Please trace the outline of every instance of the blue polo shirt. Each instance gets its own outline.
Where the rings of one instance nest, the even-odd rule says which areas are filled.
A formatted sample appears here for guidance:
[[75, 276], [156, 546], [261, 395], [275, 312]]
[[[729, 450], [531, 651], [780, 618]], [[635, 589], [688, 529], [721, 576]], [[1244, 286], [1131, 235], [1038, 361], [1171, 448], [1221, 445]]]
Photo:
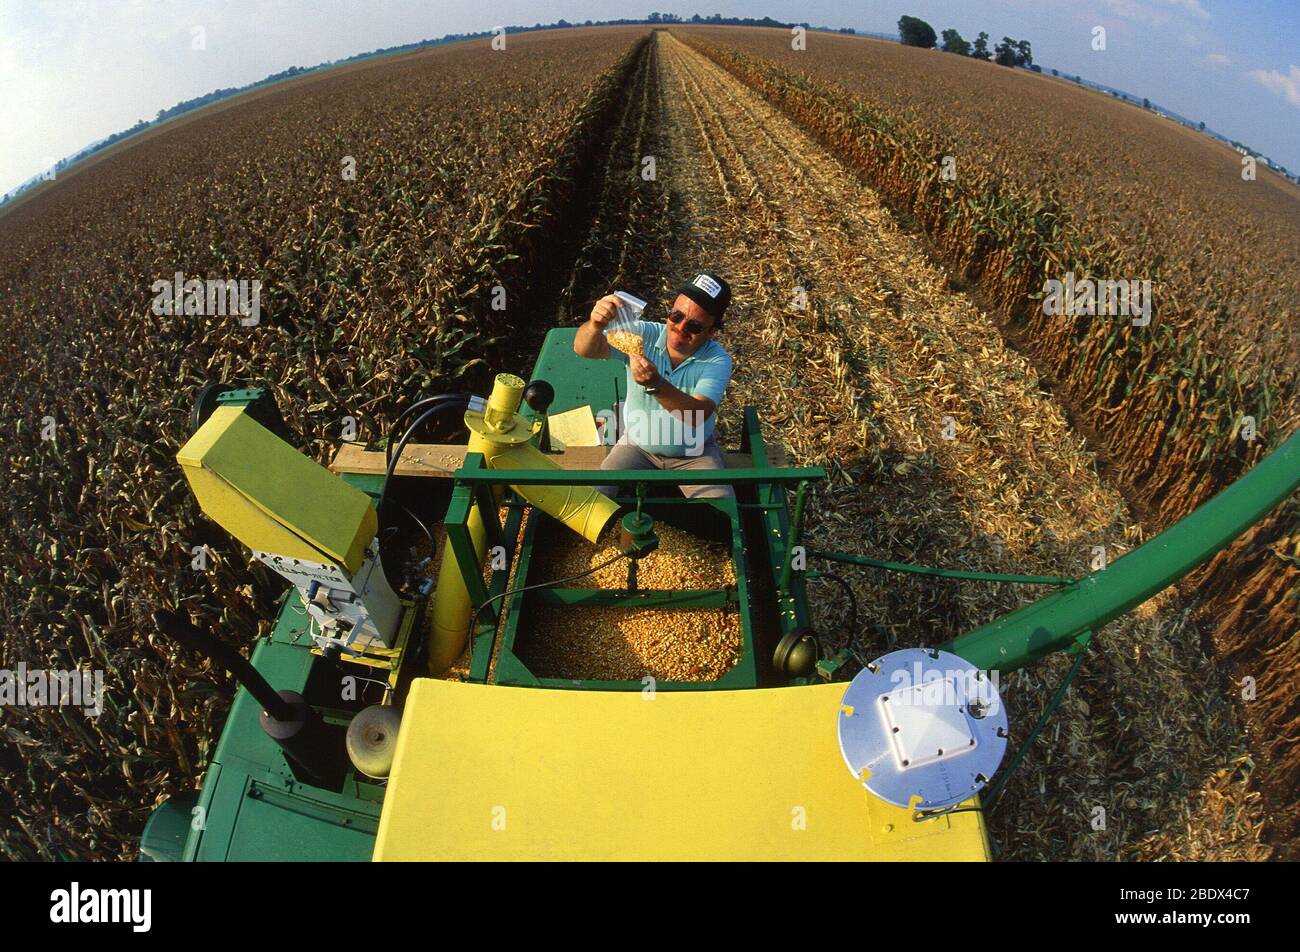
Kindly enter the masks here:
[[717, 408], [721, 403], [732, 374], [733, 362], [726, 350], [714, 340], [710, 340], [674, 369], [667, 349], [667, 324], [637, 321], [630, 330], [641, 335], [645, 357], [654, 363], [663, 379], [684, 393], [709, 399], [715, 404], [715, 411], [704, 420], [702, 427], [692, 426], [694, 419], [680, 422], [660, 406], [654, 395], [646, 393], [643, 387], [632, 379], [629, 356], [611, 346], [610, 355], [628, 365], [626, 398], [623, 415], [623, 429], [629, 440], [647, 451], [661, 455], [679, 457], [696, 455], [713, 434]]

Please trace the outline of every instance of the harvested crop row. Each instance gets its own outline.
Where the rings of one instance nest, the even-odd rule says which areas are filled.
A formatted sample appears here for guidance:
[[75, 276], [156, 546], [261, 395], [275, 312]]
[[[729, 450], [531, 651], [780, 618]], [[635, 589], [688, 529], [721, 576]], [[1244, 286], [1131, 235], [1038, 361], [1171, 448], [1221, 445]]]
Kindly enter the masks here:
[[662, 253], [671, 216], [664, 191], [657, 184], [655, 169], [645, 163], [662, 154], [662, 95], [658, 85], [658, 44], [650, 43], [630, 82], [616, 122], [606, 144], [607, 149], [598, 185], [590, 190], [593, 204], [589, 223], [564, 291], [559, 295], [553, 323], [560, 325], [584, 322], [594, 301], [614, 288], [650, 288], [668, 268]]
[[[792, 461], [825, 465], [833, 476], [818, 488], [805, 514], [809, 546], [979, 571], [1081, 574], [1094, 543], [1116, 556], [1143, 539], [1116, 489], [1097, 475], [1093, 459], [1025, 358], [1001, 343], [990, 315], [948, 287], [946, 276], [859, 181], [800, 128], [723, 70], [680, 42], [662, 44], [673, 147], [665, 162], [677, 171], [664, 182], [692, 226], [680, 232], [679, 258], [716, 261], [737, 295], [722, 341], [736, 360], [731, 393], [758, 395], [766, 436], [786, 442]], [[1244, 787], [1249, 765], [1235, 711], [1223, 702], [1224, 680], [1189, 624], [1175, 591], [1108, 626], [1047, 738], [1035, 747], [991, 821], [995, 840], [1010, 858], [1166, 856], [1261, 858], [1261, 811]], [[911, 577], [834, 565], [856, 594], [865, 651], [930, 644], [998, 616], [1035, 597], [1035, 589]], [[1003, 679], [1017, 742], [1047, 702], [1068, 660], [1058, 658]], [[832, 644], [848, 618], [842, 590], [825, 576], [808, 582], [813, 622]], [[1110, 826], [1103, 836], [1089, 827], [1079, 805], [1107, 784]], [[1194, 804], [1208, 820], [1193, 832], [1166, 820]], [[728, 398], [717, 427], [735, 436], [740, 407]], [[944, 413], [959, 422], [954, 441], [940, 437]], [[1224, 773], [1212, 789], [1198, 785], [1206, 770]], [[1143, 745], [1128, 734], [1156, 724]], [[796, 285], [807, 292], [801, 309], [791, 295]]]
[[[1300, 288], [1300, 268], [1295, 267], [1300, 201], [1289, 186], [1262, 174], [1253, 191], [1234, 189], [1215, 160], [1239, 171], [1236, 154], [1196, 140], [1141, 113], [1048, 81], [976, 63], [843, 38], [817, 37], [819, 55], [796, 56], [769, 31], [682, 31], [683, 38], [794, 118], [925, 229], [940, 257], [1017, 325], [1028, 348], [1104, 442], [1115, 471], [1157, 526], [1167, 525], [1205, 501], [1288, 436], [1300, 421], [1300, 396], [1296, 382], [1299, 327], [1288, 315]], [[1288, 698], [1300, 664], [1293, 645], [1300, 594], [1300, 502], [1293, 499], [1188, 580], [1202, 594], [1220, 652], [1259, 684], [1264, 703], [1252, 704], [1254, 747], [1270, 767], [1263, 780], [1283, 810], [1294, 810], [1300, 757], [1284, 739], [1294, 735], [1300, 716]], [[1174, 159], [1150, 162], [1141, 178], [1124, 162], [1087, 150], [1086, 175], [1070, 164], [1036, 154], [1030, 138], [983, 121], [975, 96], [946, 87], [944, 103], [918, 91], [936, 70], [960, 72], [971, 88], [1030, 125], [1070, 112], [1075, 123], [1125, 129], [1125, 143]], [[1048, 317], [1039, 304], [1045, 280], [1080, 275], [1151, 278], [1155, 300], [1150, 326], [1134, 327], [1126, 317]], [[862, 64], [877, 57], [925, 57], [908, 81], [898, 68], [884, 82]], [[955, 181], [943, 180], [941, 157], [957, 153], [961, 164]], [[1241, 439], [1245, 416], [1258, 422], [1259, 439]], [[960, 146], [966, 140], [984, 143], [984, 153]]]

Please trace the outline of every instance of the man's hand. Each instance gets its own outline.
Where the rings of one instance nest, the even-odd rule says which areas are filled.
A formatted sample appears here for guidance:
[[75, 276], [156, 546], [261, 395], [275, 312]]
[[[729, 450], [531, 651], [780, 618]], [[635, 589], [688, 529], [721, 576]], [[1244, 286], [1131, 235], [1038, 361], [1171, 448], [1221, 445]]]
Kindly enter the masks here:
[[602, 331], [617, 317], [617, 311], [623, 302], [617, 295], [611, 294], [603, 297], [597, 301], [593, 307], [590, 317], [590, 322]]
[[660, 375], [655, 364], [646, 357], [632, 354], [629, 357], [631, 373], [633, 380], [644, 387], [653, 387], [660, 382]]
[[605, 337], [604, 331], [617, 315], [617, 311], [622, 302], [616, 295], [610, 294], [599, 299], [593, 307], [589, 321], [579, 327], [574, 340], [574, 350], [578, 355], [593, 359], [603, 359], [609, 357], [610, 347]]

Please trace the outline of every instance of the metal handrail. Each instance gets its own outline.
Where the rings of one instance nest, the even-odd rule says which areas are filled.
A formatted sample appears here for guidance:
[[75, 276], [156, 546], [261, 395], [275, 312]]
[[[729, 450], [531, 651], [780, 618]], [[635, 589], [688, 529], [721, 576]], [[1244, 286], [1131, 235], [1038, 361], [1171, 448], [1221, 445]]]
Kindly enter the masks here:
[[465, 467], [455, 471], [452, 478], [461, 484], [544, 485], [568, 485], [581, 486], [623, 483], [642, 483], [656, 485], [782, 484], [826, 478], [826, 470], [821, 467], [785, 468], [767, 467], [679, 470], [574, 470], [490, 469]]

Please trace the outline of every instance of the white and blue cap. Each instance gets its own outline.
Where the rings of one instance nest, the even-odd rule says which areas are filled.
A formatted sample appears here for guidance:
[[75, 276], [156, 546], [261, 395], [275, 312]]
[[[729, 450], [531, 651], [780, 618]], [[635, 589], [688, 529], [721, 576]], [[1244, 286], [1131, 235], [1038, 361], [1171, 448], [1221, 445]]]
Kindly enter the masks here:
[[715, 318], [715, 324], [720, 324], [731, 299], [731, 289], [726, 281], [713, 272], [705, 271], [697, 274], [687, 282], [677, 289], [677, 293], [686, 296], [708, 313]]

